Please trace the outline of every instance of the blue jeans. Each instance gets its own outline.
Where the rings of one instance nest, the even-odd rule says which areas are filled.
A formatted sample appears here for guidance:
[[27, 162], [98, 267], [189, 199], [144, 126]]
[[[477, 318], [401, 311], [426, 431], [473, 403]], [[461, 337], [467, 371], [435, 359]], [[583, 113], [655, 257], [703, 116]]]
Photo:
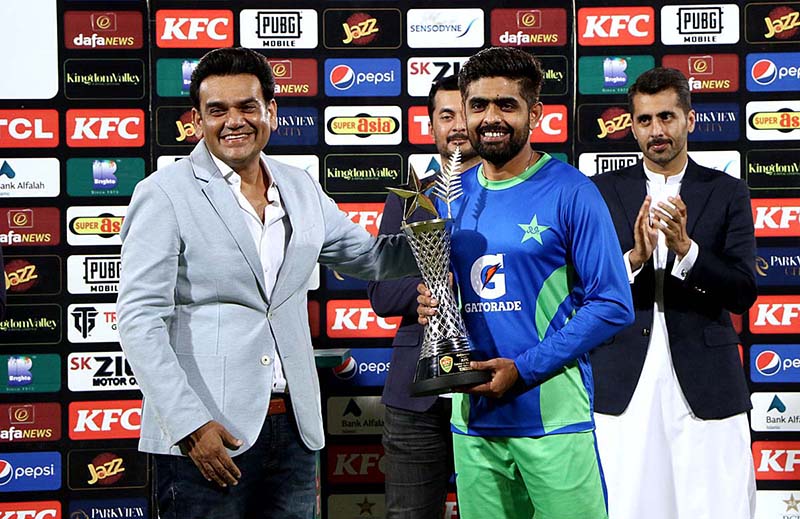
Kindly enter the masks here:
[[432, 408], [424, 412], [416, 412], [386, 406], [382, 442], [384, 447], [386, 468], [385, 485], [386, 519], [442, 519], [449, 481], [453, 472], [452, 451], [452, 434], [450, 430], [451, 400], [439, 398]]
[[153, 455], [156, 472], [156, 502], [160, 519], [314, 519], [317, 501], [316, 488], [316, 453], [305, 447], [300, 440], [291, 410], [287, 413], [267, 417], [259, 437], [253, 447], [232, 459], [242, 473], [238, 485], [221, 488], [216, 483], [206, 481], [189, 457], [166, 455]]

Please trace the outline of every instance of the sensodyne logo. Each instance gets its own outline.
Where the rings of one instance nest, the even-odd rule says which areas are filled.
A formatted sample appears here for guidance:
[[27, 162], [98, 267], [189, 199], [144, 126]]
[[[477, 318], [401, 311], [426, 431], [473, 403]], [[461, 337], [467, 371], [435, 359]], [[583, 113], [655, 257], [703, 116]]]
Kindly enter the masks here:
[[740, 37], [739, 26], [739, 7], [734, 4], [664, 6], [661, 10], [661, 40], [664, 45], [709, 45], [738, 43]]
[[409, 48], [445, 48], [482, 47], [484, 43], [484, 15], [482, 9], [410, 9], [407, 13], [407, 37]]
[[245, 9], [240, 12], [240, 34], [242, 46], [253, 48], [269, 48], [312, 49], [318, 46], [317, 30], [317, 12], [312, 9], [287, 9], [283, 10], [271, 9]]

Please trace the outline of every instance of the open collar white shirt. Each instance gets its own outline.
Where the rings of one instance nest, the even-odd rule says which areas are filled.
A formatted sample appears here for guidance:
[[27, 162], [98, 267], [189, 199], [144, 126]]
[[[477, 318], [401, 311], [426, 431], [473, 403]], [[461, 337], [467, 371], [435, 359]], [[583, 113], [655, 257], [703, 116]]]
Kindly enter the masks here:
[[[263, 221], [256, 213], [254, 208], [242, 192], [241, 188], [242, 182], [241, 176], [233, 170], [221, 160], [212, 154], [212, 158], [235, 197], [240, 207], [244, 223], [256, 246], [262, 267], [267, 294], [271, 298], [280, 268], [283, 262], [289, 234], [287, 230], [289, 223], [280, 198], [278, 187], [272, 179], [266, 164], [261, 161], [261, 166], [266, 173], [269, 184], [267, 191], [267, 204], [264, 210]], [[287, 392], [287, 383], [278, 351], [276, 350], [273, 366], [273, 382], [272, 391], [278, 393]]]

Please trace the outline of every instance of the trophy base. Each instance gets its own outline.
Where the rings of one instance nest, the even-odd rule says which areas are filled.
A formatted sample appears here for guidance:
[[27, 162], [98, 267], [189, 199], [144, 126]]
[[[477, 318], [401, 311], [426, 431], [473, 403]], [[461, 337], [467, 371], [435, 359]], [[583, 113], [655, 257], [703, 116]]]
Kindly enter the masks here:
[[471, 351], [455, 353], [446, 353], [418, 360], [416, 376], [411, 388], [412, 396], [429, 396], [452, 392], [455, 389], [484, 383], [491, 379], [491, 373], [487, 371], [477, 371], [469, 368], [469, 362], [471, 358]]

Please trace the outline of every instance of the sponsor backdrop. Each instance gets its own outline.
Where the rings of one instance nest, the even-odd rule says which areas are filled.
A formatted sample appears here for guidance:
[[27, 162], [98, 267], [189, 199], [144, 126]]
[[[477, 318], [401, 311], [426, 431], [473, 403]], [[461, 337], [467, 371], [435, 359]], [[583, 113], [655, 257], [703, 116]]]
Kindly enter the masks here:
[[[427, 175], [441, 168], [428, 127], [426, 96], [432, 80], [457, 72], [469, 55], [489, 45], [520, 47], [542, 58], [544, 117], [531, 136], [537, 147], [575, 165], [588, 176], [631, 164], [639, 159], [624, 92], [640, 73], [658, 64], [678, 68], [690, 79], [698, 124], [689, 141], [694, 160], [742, 179], [750, 186], [757, 238], [759, 299], [746, 316], [739, 318], [744, 368], [752, 383], [754, 409], [751, 424], [759, 493], [758, 518], [797, 517], [800, 499], [800, 247], [800, 1], [715, 3], [610, 1], [464, 3], [387, 1], [274, 2], [207, 0], [16, 0], [0, 3], [0, 35], [13, 52], [0, 56], [4, 80], [0, 84], [0, 240], [6, 259], [4, 278], [11, 306], [0, 326], [0, 507], [3, 517], [152, 517], [150, 462], [135, 450], [142, 402], [136, 379], [119, 348], [114, 305], [119, 276], [119, 232], [134, 185], [155, 169], [187, 155], [198, 138], [192, 123], [188, 87], [197, 59], [210, 49], [240, 45], [256, 49], [268, 57], [276, 78], [279, 126], [269, 142], [270, 154], [311, 172], [354, 222], [377, 234], [386, 187], [405, 183], [409, 166]], [[399, 320], [375, 315], [366, 297], [365, 283], [323, 268], [309, 282], [310, 327], [316, 348], [350, 348], [353, 356], [338, 367], [321, 369], [328, 448], [320, 457], [321, 518], [383, 517], [383, 452], [379, 442], [384, 413], [378, 397], [390, 365], [390, 343]], [[457, 504], [451, 495], [445, 516], [458, 517]]]

